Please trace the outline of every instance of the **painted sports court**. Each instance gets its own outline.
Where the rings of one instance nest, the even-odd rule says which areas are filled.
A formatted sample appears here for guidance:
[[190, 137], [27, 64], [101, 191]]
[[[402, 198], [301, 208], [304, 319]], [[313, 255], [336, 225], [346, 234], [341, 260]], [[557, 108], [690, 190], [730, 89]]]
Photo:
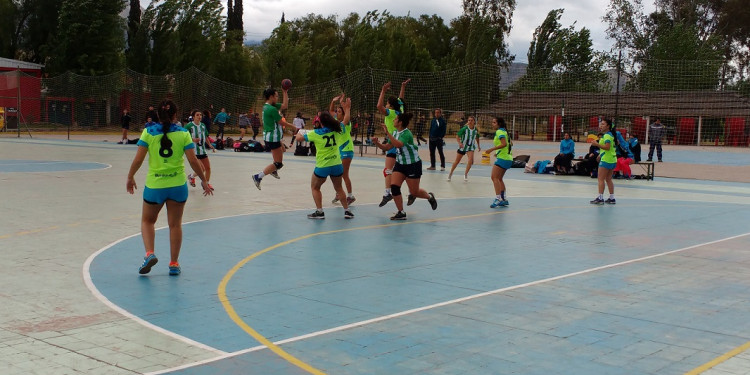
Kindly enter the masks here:
[[[381, 157], [356, 157], [351, 167], [356, 200], [353, 220], [344, 220], [342, 207], [329, 204], [334, 194], [329, 182], [323, 186], [326, 220], [307, 220], [313, 206], [309, 185], [314, 159], [286, 154], [280, 180], [265, 179], [259, 192], [249, 177], [269, 162], [270, 154], [221, 151], [210, 155], [216, 196], [204, 197], [193, 187], [185, 212], [180, 277], [167, 276], [168, 230], [158, 229], [156, 254], [161, 260], [146, 277], [136, 273], [144, 255], [139, 229], [145, 165], [136, 177], [139, 189], [134, 197], [125, 192], [125, 178], [137, 146], [92, 140], [0, 138], [0, 188], [3, 192], [0, 243], [5, 264], [0, 275], [0, 374], [20, 374], [520, 374], [687, 374], [730, 375], [750, 374], [750, 188], [747, 183], [750, 155], [747, 149], [665, 147], [665, 163], [657, 166], [655, 181], [615, 180], [617, 206], [591, 206], [597, 182], [585, 177], [526, 174], [519, 168], [506, 173], [510, 207], [489, 209], [493, 194], [487, 166], [476, 164], [465, 183], [460, 165], [451, 182], [445, 182], [446, 172], [425, 172], [421, 185], [438, 197], [439, 207], [433, 212], [425, 200], [407, 208], [408, 221], [390, 222], [395, 206], [377, 207], [383, 188]], [[556, 153], [557, 143], [516, 142], [513, 153], [548, 159]], [[167, 226], [164, 212], [156, 228]]]

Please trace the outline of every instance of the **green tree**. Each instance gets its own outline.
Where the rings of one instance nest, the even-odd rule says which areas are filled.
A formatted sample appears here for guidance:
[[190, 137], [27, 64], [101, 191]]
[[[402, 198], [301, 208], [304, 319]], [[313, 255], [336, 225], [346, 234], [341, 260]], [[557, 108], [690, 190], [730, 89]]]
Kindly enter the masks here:
[[269, 82], [266, 83], [275, 87], [280, 83], [282, 79], [288, 78], [300, 85], [309, 83], [308, 76], [310, 68], [310, 60], [311, 50], [309, 41], [305, 40], [298, 40], [294, 30], [293, 25], [289, 22], [284, 22], [277, 27], [269, 38], [263, 41], [259, 49], [263, 58], [268, 75]]
[[[512, 28], [512, 18], [516, 4], [516, 0], [463, 0], [463, 15], [472, 19], [470, 37], [482, 38], [481, 42], [470, 39], [467, 44], [467, 56], [474, 60], [469, 62], [484, 61], [483, 56], [477, 56], [470, 51], [474, 50], [479, 51], [490, 47], [494, 52], [496, 62], [506, 66], [510, 64], [514, 58], [510, 53], [505, 40], [509, 34]], [[476, 42], [477, 46], [473, 48], [469, 45]], [[491, 34], [492, 38], [488, 38]]]
[[119, 15], [124, 8], [124, 0], [108, 1], [86, 0], [67, 0], [62, 3], [59, 18], [58, 30], [47, 67], [48, 71], [55, 73], [60, 73], [68, 71], [84, 75], [102, 75], [111, 73], [124, 68], [124, 42], [125, 26]]
[[127, 34], [126, 55], [132, 47], [140, 26], [141, 20], [141, 15], [140, 0], [130, 0], [129, 5], [129, 10], [127, 26]]
[[11, 0], [0, 0], [0, 57], [11, 58], [15, 58], [18, 41], [16, 33], [16, 28], [19, 23], [17, 19], [19, 15], [19, 11], [15, 2]]

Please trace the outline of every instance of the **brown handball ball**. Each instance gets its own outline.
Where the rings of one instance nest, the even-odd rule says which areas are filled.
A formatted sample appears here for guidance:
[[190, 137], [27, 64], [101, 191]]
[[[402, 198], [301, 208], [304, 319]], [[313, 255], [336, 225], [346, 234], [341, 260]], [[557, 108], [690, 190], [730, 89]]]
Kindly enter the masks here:
[[283, 90], [289, 90], [292, 86], [292, 81], [289, 79], [283, 79], [281, 83], [281, 86]]

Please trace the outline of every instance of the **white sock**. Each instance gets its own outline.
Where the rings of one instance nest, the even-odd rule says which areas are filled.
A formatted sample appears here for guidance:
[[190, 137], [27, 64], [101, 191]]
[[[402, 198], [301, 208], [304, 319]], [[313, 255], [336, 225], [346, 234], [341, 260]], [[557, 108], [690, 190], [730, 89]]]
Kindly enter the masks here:
[[615, 199], [615, 198], [614, 194], [610, 194], [609, 199]]
[[348, 193], [347, 196], [348, 198], [352, 198], [353, 197], [353, 193]]
[[385, 196], [391, 195], [391, 190], [392, 189], [389, 188], [385, 189], [384, 197]]
[[599, 194], [598, 197], [598, 199], [603, 199], [603, 194]]
[[265, 175], [263, 171], [262, 171], [258, 173], [258, 176], [261, 180]]
[[502, 200], [502, 197], [499, 193], [497, 196], [496, 194], [496, 199], [498, 200]]

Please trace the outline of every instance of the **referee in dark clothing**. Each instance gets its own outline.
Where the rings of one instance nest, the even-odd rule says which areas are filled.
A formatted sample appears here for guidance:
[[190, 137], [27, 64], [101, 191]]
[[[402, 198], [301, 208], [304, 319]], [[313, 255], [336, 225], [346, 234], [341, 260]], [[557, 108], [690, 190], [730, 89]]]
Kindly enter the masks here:
[[444, 140], [442, 139], [446, 136], [447, 125], [446, 121], [442, 115], [442, 110], [438, 107], [434, 112], [434, 117], [431, 122], [429, 133], [430, 166], [426, 170], [435, 170], [436, 163], [435, 156], [435, 150], [437, 149], [439, 153], [441, 164], [441, 170], [445, 171], [445, 158], [443, 150]]

